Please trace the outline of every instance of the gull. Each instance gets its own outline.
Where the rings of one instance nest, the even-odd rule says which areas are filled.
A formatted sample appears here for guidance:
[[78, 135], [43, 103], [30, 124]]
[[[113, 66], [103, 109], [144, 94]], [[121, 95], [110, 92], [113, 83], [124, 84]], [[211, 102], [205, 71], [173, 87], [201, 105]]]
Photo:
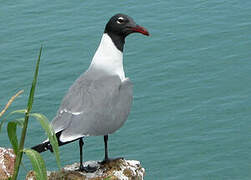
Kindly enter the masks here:
[[[105, 154], [104, 160], [100, 164], [104, 164], [113, 160], [108, 157], [108, 135], [113, 133], [121, 127], [127, 119], [129, 114], [133, 99], [133, 85], [129, 78], [125, 76], [123, 65], [123, 51], [126, 37], [130, 34], [135, 33], [140, 33], [149, 37], [148, 31], [143, 27], [136, 24], [132, 18], [124, 14], [117, 14], [110, 18], [110, 19], [106, 25], [102, 38], [89, 67], [71, 86], [63, 99], [58, 111], [51, 124], [56, 134], [58, 140], [59, 146], [78, 140], [79, 141], [80, 157], [80, 165], [79, 170], [89, 172], [95, 170], [90, 167], [83, 167], [83, 137], [90, 136], [104, 136]], [[53, 151], [48, 138], [46, 141], [31, 148], [40, 153], [48, 150]]]

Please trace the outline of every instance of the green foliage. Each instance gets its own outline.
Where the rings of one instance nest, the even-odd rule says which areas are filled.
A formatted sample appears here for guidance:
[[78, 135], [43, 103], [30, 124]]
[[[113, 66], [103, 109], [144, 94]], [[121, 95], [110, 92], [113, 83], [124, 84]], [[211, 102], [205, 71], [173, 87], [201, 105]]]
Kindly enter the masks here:
[[32, 82], [32, 86], [31, 86], [29, 98], [28, 100], [27, 111], [26, 113], [29, 114], [30, 110], [31, 111], [34, 100], [34, 95], [37, 82], [38, 73], [39, 69], [40, 60], [42, 51], [42, 46], [41, 46], [38, 58], [36, 65], [36, 67], [34, 77]]
[[6, 118], [7, 118], [12, 115], [15, 114], [25, 114], [26, 110], [27, 109], [19, 109], [21, 110], [17, 110], [10, 112]]
[[21, 135], [21, 137], [17, 153], [16, 158], [15, 164], [14, 167], [14, 173], [12, 177], [13, 180], [16, 180], [18, 175], [19, 169], [22, 159], [24, 145], [26, 134], [28, 123], [30, 111], [31, 111], [33, 102], [34, 100], [34, 95], [37, 81], [39, 66], [42, 50], [42, 46], [41, 46], [38, 58], [37, 60], [35, 72], [31, 87], [29, 96], [28, 100], [27, 109], [25, 113], [25, 116], [22, 130]]
[[[20, 109], [22, 110], [17, 110], [13, 111], [6, 116], [7, 117], [3, 119], [0, 124], [0, 133], [1, 131], [2, 125], [3, 125], [5, 121], [7, 121], [8, 118], [9, 120], [11, 116], [15, 114], [25, 114], [26, 110], [27, 109]], [[15, 120], [14, 120], [17, 124], [18, 125], [22, 127], [23, 127], [24, 119], [25, 118], [19, 118]]]
[[15, 154], [17, 154], [18, 150], [18, 141], [16, 131], [17, 123], [13, 122], [9, 122], [7, 126], [7, 130], [9, 139], [11, 143]]
[[[36, 113], [31, 113], [30, 116], [35, 118], [38, 120], [42, 127], [45, 131], [48, 137], [53, 149], [57, 164], [59, 169], [61, 169], [60, 158], [59, 152], [58, 143], [55, 133], [50, 123], [47, 118], [47, 117], [42, 114]], [[8, 133], [9, 139], [11, 143], [15, 153], [16, 154], [18, 147], [17, 149], [18, 143], [16, 133], [16, 126], [18, 125], [23, 128], [24, 118], [18, 118], [8, 123]], [[11, 115], [18, 114], [25, 114], [26, 110], [24, 109], [20, 110], [12, 111], [6, 118], [6, 119], [11, 117]]]
[[49, 139], [50, 143], [52, 146], [56, 159], [57, 164], [59, 169], [61, 169], [60, 158], [59, 153], [58, 142], [54, 131], [51, 125], [48, 120], [44, 115], [37, 113], [33, 113], [30, 115], [34, 117], [38, 120], [45, 131]]
[[22, 128], [23, 127], [24, 119], [25, 118], [18, 118], [12, 121], [13, 122], [15, 123]]
[[31, 149], [24, 149], [23, 152], [25, 152], [27, 156], [28, 156], [30, 160], [37, 180], [47, 180], [47, 176], [45, 163], [43, 159], [39, 153]]
[[[14, 167], [14, 173], [11, 179], [16, 180], [18, 175], [20, 164], [22, 164], [22, 156], [24, 152], [29, 158], [31, 162], [37, 180], [46, 180], [47, 178], [45, 162], [38, 152], [31, 149], [24, 149], [24, 145], [26, 134], [29, 118], [32, 117], [36, 118], [40, 123], [42, 127], [45, 131], [47, 135], [52, 146], [58, 167], [61, 169], [60, 158], [59, 153], [58, 142], [54, 131], [51, 125], [48, 120], [44, 115], [37, 113], [31, 113], [32, 107], [34, 100], [35, 88], [36, 88], [39, 66], [42, 50], [41, 46], [37, 61], [34, 76], [31, 87], [27, 105], [26, 109], [17, 110], [13, 111], [7, 115], [5, 119], [0, 122], [0, 132], [3, 125], [7, 120], [11, 119], [14, 114], [21, 114], [25, 116], [22, 118], [14, 118], [14, 120], [9, 121], [7, 125], [7, 131], [10, 142], [16, 155], [16, 159]], [[24, 91], [20, 91], [11, 98], [5, 107], [0, 113], [0, 118], [5, 113], [8, 108], [15, 98]], [[17, 126], [21, 127], [22, 129], [21, 135], [20, 142], [18, 142], [17, 133]]]

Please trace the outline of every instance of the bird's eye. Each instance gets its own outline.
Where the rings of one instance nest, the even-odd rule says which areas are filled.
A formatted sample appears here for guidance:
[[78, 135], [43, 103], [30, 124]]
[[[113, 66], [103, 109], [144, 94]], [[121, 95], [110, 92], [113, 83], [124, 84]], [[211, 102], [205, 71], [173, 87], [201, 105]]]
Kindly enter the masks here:
[[118, 25], [119, 24], [123, 24], [125, 21], [123, 17], [119, 17], [117, 20]]

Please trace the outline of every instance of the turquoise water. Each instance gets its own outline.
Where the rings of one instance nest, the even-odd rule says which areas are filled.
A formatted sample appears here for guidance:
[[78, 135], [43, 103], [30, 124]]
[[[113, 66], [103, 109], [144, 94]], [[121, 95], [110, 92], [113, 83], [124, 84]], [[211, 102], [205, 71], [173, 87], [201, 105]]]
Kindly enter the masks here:
[[[251, 179], [251, 79], [250, 75], [251, 69], [251, 1], [239, 0], [219, 1], [215, 0], [207, 1], [196, 0], [190, 1], [157, 1], [143, 0], [123, 2], [113, 1], [74, 1], [70, 2], [54, 1], [36, 1], [26, 0], [21, 2], [7, 1], [2, 1], [0, 8], [0, 107], [2, 108], [9, 98], [19, 90], [24, 89], [25, 93], [14, 102], [9, 111], [25, 107], [37, 56], [41, 43], [44, 47], [41, 63], [38, 86], [33, 111], [43, 113], [51, 120], [54, 116], [62, 98], [71, 84], [88, 66], [99, 42], [106, 22], [113, 14], [120, 12], [125, 13], [133, 17], [137, 23], [146, 27], [152, 35], [147, 37], [136, 34], [129, 36], [127, 40], [124, 55], [124, 63], [126, 74], [134, 82], [134, 103], [128, 120], [124, 126], [109, 138], [110, 157], [122, 156], [128, 159], [138, 159], [146, 169], [146, 180], [160, 179], [177, 180], [189, 179], [194, 180]], [[103, 137], [88, 137], [85, 142], [85, 160], [103, 159]], [[44, 133], [36, 120], [31, 120], [29, 125], [28, 136], [25, 146], [30, 147], [44, 140]], [[79, 161], [78, 143], [73, 143], [59, 148], [63, 165]], [[55, 158], [50, 152], [42, 153], [48, 169], [56, 169]], [[10, 146], [5, 129], [0, 135], [0, 146]], [[19, 178], [23, 180], [26, 170], [22, 170]], [[25, 157], [25, 165], [29, 162]]]

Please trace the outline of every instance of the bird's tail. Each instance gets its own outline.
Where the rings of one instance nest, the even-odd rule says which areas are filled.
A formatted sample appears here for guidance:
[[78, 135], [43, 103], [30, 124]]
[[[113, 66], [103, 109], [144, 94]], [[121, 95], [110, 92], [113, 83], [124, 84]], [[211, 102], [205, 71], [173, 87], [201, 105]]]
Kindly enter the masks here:
[[53, 150], [51, 145], [49, 141], [46, 141], [33, 147], [30, 148], [40, 153], [45, 151], [50, 150], [52, 153], [53, 151]]
[[[37, 145], [33, 147], [30, 148], [40, 153], [45, 151], [50, 150], [50, 152], [53, 152], [53, 149], [51, 145], [49, 140], [48, 139], [42, 143]], [[61, 139], [59, 139], [62, 132], [61, 130], [60, 132], [58, 132], [56, 133], [56, 137], [58, 141], [58, 145], [61, 146], [63, 143], [59, 140]]]
[[[40, 153], [45, 151], [50, 150], [50, 152], [53, 152], [53, 149], [49, 141], [50, 140], [48, 140], [44, 141], [44, 142], [33, 147], [30, 148]], [[58, 146], [61, 146], [72, 142], [80, 139], [81, 138], [76, 139], [75, 139], [71, 141], [64, 142], [60, 141], [60, 136], [62, 132], [61, 130], [60, 132], [58, 132], [56, 133], [56, 137], [58, 141]], [[80, 137], [82, 138], [84, 137]]]

